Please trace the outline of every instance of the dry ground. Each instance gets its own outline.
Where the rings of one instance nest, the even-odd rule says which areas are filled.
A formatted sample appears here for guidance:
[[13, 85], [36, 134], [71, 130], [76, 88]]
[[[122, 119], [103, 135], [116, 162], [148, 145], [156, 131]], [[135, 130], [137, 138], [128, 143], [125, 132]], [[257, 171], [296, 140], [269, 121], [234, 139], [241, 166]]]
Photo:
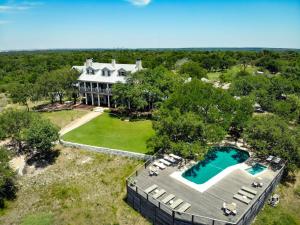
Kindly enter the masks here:
[[25, 175], [19, 178], [19, 187], [18, 196], [16, 200], [8, 204], [8, 208], [0, 213], [0, 224], [21, 224], [25, 225], [30, 224], [50, 224], [116, 224], [141, 225], [149, 223], [123, 201], [126, 192], [125, 185], [125, 179], [141, 162], [125, 158], [94, 153], [68, 148], [63, 148], [59, 146], [60, 154], [55, 163], [35, 173]]

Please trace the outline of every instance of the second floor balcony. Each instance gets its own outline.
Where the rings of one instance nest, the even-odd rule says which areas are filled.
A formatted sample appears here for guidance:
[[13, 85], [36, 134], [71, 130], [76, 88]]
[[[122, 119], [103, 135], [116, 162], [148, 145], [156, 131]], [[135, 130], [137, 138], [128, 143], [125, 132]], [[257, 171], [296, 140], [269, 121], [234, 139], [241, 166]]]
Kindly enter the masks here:
[[79, 89], [80, 92], [90, 92], [102, 94], [110, 94], [112, 93], [112, 89], [111, 88], [105, 89], [97, 88], [85, 87], [87, 88], [81, 87]]

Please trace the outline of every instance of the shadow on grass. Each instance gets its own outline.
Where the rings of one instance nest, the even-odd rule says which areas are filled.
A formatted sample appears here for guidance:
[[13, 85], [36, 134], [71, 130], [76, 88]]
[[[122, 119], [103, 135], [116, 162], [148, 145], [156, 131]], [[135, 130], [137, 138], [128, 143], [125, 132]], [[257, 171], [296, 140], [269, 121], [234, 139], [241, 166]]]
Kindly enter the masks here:
[[56, 160], [60, 154], [60, 151], [56, 149], [52, 150], [39, 153], [34, 154], [27, 159], [27, 164], [31, 166], [35, 166], [35, 168], [44, 168], [55, 163]]

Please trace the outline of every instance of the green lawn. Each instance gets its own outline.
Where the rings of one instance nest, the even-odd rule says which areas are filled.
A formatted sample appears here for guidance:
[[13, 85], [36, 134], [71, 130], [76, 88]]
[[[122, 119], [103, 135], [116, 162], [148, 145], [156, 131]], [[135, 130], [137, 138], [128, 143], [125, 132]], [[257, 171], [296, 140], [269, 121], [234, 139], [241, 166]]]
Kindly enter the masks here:
[[154, 130], [152, 128], [152, 122], [149, 120], [138, 121], [132, 122], [123, 121], [117, 118], [111, 116], [107, 113], [105, 113], [100, 116], [96, 118], [84, 125], [70, 132], [63, 136], [63, 140], [79, 143], [110, 148], [117, 149], [132, 151], [142, 153], [147, 153], [146, 141], [154, 134]]
[[79, 118], [83, 116], [89, 112], [90, 111], [84, 110], [78, 110], [74, 109], [76, 110], [67, 110], [52, 112], [45, 112], [41, 113], [42, 115], [43, 116], [48, 119], [54, 124], [58, 126], [59, 128], [63, 128], [64, 127], [74, 120]]

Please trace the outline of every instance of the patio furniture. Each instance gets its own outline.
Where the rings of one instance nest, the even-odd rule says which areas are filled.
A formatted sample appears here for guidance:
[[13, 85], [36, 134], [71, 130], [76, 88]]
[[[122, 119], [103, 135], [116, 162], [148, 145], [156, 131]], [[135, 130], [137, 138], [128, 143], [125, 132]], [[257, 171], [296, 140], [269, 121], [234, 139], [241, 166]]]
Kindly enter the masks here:
[[162, 170], [166, 168], [167, 167], [163, 164], [159, 162], [155, 161], [153, 164], [153, 165], [158, 167], [158, 168], [162, 169]]
[[152, 196], [155, 200], [156, 199], [160, 197], [165, 193], [167, 192], [163, 189], [162, 189], [158, 191]]
[[252, 201], [249, 199], [245, 196], [243, 196], [239, 194], [235, 194], [233, 197], [233, 198], [238, 200], [246, 204], [248, 204]]
[[176, 160], [173, 158], [167, 155], [166, 156], [165, 154], [164, 159], [172, 163], [176, 163]]
[[173, 194], [169, 194], [169, 195], [165, 197], [162, 201], [165, 205], [166, 204], [170, 201], [175, 198], [175, 195]]
[[245, 196], [250, 199], [252, 199], [256, 196], [254, 195], [242, 190], [239, 190], [238, 193], [239, 194], [243, 196]]
[[181, 206], [180, 207], [177, 211], [180, 213], [183, 213], [184, 212], [191, 207], [191, 204], [190, 204], [186, 202], [187, 203], [185, 203]]
[[256, 195], [257, 193], [258, 192], [250, 188], [244, 186], [243, 185], [241, 189], [245, 191], [250, 193], [251, 194]]
[[150, 193], [159, 187], [155, 184], [149, 187], [145, 190], [145, 193], [149, 194]]
[[170, 154], [168, 155], [175, 159], [179, 161], [182, 160], [182, 157], [178, 156], [174, 154]]
[[270, 198], [268, 203], [270, 203], [268, 204], [274, 207], [277, 205], [278, 205], [280, 196], [277, 194], [275, 194], [270, 197], [272, 198]]
[[269, 155], [271, 156], [267, 156], [269, 157], [265, 160], [268, 162], [272, 162], [272, 161], [274, 157], [275, 156]]
[[223, 207], [225, 215], [229, 215], [231, 214], [235, 215], [237, 214], [236, 205], [237, 207], [236, 203], [234, 203], [228, 204], [224, 202], [223, 205]]
[[151, 176], [156, 175], [156, 177], [159, 173], [159, 171], [151, 166], [149, 168], [149, 175]]
[[281, 158], [277, 157], [276, 156], [274, 160], [273, 158], [273, 163], [278, 164], [281, 162]]
[[171, 209], [174, 209], [183, 203], [183, 200], [182, 199], [178, 199], [174, 201], [170, 206]]
[[169, 166], [171, 165], [171, 163], [163, 159], [159, 159], [159, 162], [163, 163], [164, 165]]

